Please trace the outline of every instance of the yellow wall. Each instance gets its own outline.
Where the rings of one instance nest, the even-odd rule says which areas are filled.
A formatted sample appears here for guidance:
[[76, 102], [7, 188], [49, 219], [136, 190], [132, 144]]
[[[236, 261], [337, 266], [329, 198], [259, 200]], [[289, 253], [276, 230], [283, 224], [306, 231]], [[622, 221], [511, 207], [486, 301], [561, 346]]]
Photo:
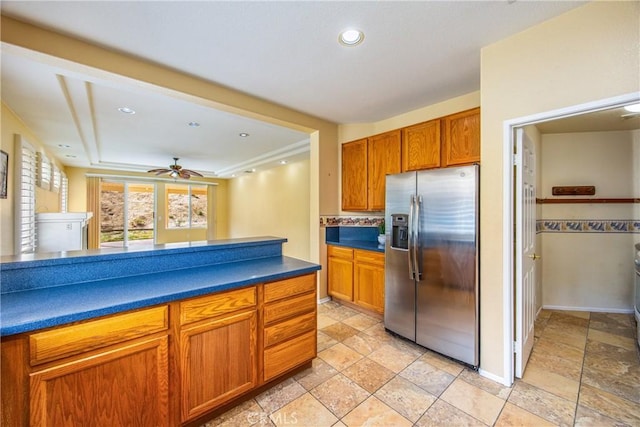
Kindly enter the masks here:
[[[0, 199], [0, 255], [12, 255], [14, 251], [14, 216], [15, 182], [14, 177], [16, 156], [14, 148], [16, 135], [20, 135], [28, 141], [38, 151], [45, 151], [42, 143], [31, 130], [27, 128], [17, 115], [16, 115], [2, 102], [1, 117], [1, 149], [9, 155], [7, 194], [7, 199]], [[48, 191], [36, 186], [36, 212], [56, 212], [60, 211], [59, 193]], [[55, 161], [59, 168], [64, 170], [60, 163]], [[54, 161], [54, 157], [47, 153], [50, 160]]]
[[229, 237], [270, 236], [287, 238], [288, 242], [283, 245], [283, 255], [310, 260], [309, 246], [310, 242], [309, 225], [310, 206], [309, 199], [310, 163], [308, 158], [264, 171], [240, 176], [229, 181]]
[[449, 99], [442, 102], [431, 105], [382, 120], [377, 122], [369, 123], [345, 124], [339, 125], [339, 142], [343, 143], [367, 137], [419, 123], [480, 106], [480, 92], [476, 91], [471, 93]]
[[[544, 262], [539, 275], [543, 277], [543, 303], [545, 308], [566, 309], [585, 311], [602, 310], [613, 312], [632, 309], [633, 295], [633, 257], [628, 254], [638, 236], [632, 233], [618, 233], [586, 232], [563, 233], [545, 232], [542, 237], [542, 257]], [[541, 168], [539, 172], [542, 182], [537, 191], [540, 198], [551, 198], [552, 187], [570, 184], [595, 186], [597, 198], [631, 198], [640, 197], [640, 193], [634, 193], [633, 152], [633, 135], [639, 131], [616, 131], [551, 134], [542, 134]], [[633, 219], [633, 204], [542, 204], [541, 220], [617, 220], [624, 221]]]
[[505, 222], [509, 218], [503, 218], [503, 180], [503, 156], [505, 152], [503, 121], [634, 92], [640, 89], [639, 66], [640, 2], [592, 2], [482, 49], [481, 54], [481, 153], [482, 163], [481, 186], [481, 358], [481, 370], [498, 378], [506, 378], [509, 360], [505, 360], [506, 325], [510, 322], [502, 309], [509, 296], [506, 290], [512, 279], [505, 276], [503, 260]]

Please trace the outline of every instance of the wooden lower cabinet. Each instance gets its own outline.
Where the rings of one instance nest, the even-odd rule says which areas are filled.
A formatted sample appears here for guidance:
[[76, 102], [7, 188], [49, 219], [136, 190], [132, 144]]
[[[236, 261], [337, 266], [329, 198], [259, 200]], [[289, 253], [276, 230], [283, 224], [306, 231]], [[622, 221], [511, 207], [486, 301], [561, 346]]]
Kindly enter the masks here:
[[48, 368], [33, 372], [30, 376], [30, 394], [29, 425], [58, 427], [63, 426], [169, 426], [168, 335], [129, 345], [122, 345], [92, 356], [70, 361], [62, 361]]
[[316, 343], [317, 313], [316, 275], [313, 274], [265, 284], [265, 296], [263, 334], [264, 351], [263, 360], [264, 371], [263, 378], [265, 382], [276, 378], [284, 373], [313, 359], [316, 355], [317, 347]]
[[347, 301], [353, 301], [353, 249], [338, 246], [328, 245], [328, 294], [335, 298]]
[[355, 250], [354, 275], [354, 301], [356, 304], [381, 314], [384, 312], [384, 285], [385, 281], [384, 258], [384, 254], [370, 251]]
[[328, 245], [328, 292], [332, 297], [353, 303], [363, 308], [382, 314], [384, 310], [384, 281], [385, 277], [384, 264], [384, 253], [379, 252]]
[[250, 311], [218, 318], [182, 329], [180, 333], [182, 388], [182, 423], [195, 418], [252, 389], [257, 385], [257, 313], [255, 309]]
[[201, 417], [311, 361], [316, 355], [317, 306], [316, 273], [218, 293], [45, 330], [2, 338], [0, 359], [1, 365], [0, 396], [1, 400], [0, 425], [23, 427], [32, 426], [171, 426], [195, 423]]

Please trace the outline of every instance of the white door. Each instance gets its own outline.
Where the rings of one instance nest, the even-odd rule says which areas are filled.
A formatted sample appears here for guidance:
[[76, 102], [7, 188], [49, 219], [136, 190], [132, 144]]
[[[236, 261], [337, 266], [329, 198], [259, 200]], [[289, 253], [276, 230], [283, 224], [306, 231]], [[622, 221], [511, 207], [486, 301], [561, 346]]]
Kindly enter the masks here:
[[516, 170], [516, 274], [515, 293], [516, 297], [515, 312], [516, 316], [515, 323], [515, 376], [521, 378], [532, 349], [534, 340], [534, 326], [536, 311], [535, 299], [536, 275], [535, 260], [540, 257], [535, 253], [536, 247], [536, 166], [535, 147], [522, 128], [518, 128], [516, 138], [516, 151], [517, 157]]

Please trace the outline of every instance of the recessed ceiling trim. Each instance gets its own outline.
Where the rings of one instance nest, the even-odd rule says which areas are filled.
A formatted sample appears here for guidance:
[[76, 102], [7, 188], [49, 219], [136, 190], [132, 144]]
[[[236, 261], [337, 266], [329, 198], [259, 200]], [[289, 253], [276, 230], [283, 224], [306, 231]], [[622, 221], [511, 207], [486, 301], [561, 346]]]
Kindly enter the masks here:
[[220, 177], [230, 177], [232, 174], [249, 169], [258, 168], [263, 165], [273, 163], [279, 163], [281, 160], [293, 157], [310, 151], [310, 144], [308, 140], [304, 140], [290, 145], [281, 149], [272, 151], [264, 155], [255, 157], [246, 161], [218, 171], [217, 174]]
[[76, 130], [88, 156], [88, 159], [90, 163], [97, 157], [95, 152], [91, 150], [89, 144], [87, 143], [85, 135], [82, 129], [81, 122], [79, 118], [77, 110], [75, 106], [68, 87], [65, 77], [59, 74], [56, 74], [56, 78], [58, 82], [66, 102], [68, 108], [75, 126]]
[[[174, 179], [167, 178], [151, 177], [147, 177], [124, 175], [106, 174], [90, 173], [86, 173], [84, 177], [94, 177], [101, 178], [107, 180], [111, 179], [115, 181], [118, 180], [134, 181], [145, 182], [153, 181], [154, 182], [166, 182], [174, 184], [176, 183]], [[216, 186], [219, 184], [213, 182], [203, 181], [199, 181], [196, 179], [192, 179], [188, 180], [176, 181], [177, 183], [192, 184], [194, 183], [204, 185]]]

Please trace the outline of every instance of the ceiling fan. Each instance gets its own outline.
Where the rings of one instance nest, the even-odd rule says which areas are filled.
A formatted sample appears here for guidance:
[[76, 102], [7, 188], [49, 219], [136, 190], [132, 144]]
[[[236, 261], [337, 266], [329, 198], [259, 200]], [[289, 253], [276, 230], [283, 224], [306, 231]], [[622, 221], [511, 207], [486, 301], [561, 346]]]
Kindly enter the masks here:
[[154, 173], [157, 175], [168, 173], [170, 177], [176, 179], [179, 177], [185, 179], [190, 179], [191, 176], [196, 176], [203, 177], [203, 175], [195, 171], [187, 169], [183, 169], [182, 166], [177, 164], [179, 158], [173, 157], [175, 163], [166, 168], [153, 169], [146, 172], [150, 173]]

